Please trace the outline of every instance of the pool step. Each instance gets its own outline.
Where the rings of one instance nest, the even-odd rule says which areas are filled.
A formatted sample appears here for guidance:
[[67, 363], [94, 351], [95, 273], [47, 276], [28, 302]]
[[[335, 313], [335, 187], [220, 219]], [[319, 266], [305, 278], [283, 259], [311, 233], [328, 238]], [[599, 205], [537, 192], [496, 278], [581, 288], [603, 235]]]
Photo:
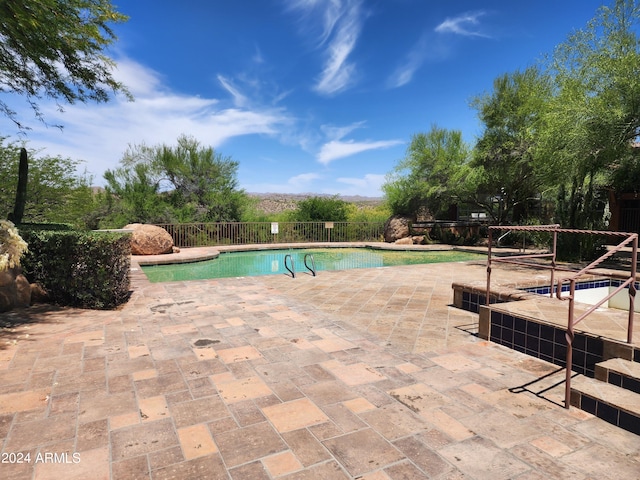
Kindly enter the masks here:
[[577, 375], [571, 381], [571, 405], [577, 407], [627, 431], [640, 435], [640, 394], [634, 392], [615, 385], [581, 375]]
[[619, 358], [613, 358], [606, 361], [598, 363], [595, 368], [595, 379], [632, 391], [640, 395], [640, 363]]

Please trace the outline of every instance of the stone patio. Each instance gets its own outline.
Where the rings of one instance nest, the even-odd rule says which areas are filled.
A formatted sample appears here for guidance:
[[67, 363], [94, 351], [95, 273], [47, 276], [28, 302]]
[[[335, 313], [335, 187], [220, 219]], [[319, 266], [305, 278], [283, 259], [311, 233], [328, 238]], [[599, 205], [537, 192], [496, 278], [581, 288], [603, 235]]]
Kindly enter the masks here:
[[[640, 471], [640, 438], [579, 410], [560, 408], [556, 390], [547, 388], [557, 370], [555, 366], [477, 338], [478, 315], [451, 307], [453, 280], [480, 280], [485, 274], [484, 264], [454, 263], [328, 272], [291, 278], [284, 275], [151, 284], [135, 263], [132, 272], [133, 293], [130, 302], [116, 311], [92, 311], [41, 306], [0, 315], [0, 321], [14, 324], [2, 330], [0, 341], [0, 479], [92, 478], [139, 479], [192, 478], [233, 479], [462, 479], [637, 478]], [[495, 281], [531, 273], [514, 269], [495, 269]]]

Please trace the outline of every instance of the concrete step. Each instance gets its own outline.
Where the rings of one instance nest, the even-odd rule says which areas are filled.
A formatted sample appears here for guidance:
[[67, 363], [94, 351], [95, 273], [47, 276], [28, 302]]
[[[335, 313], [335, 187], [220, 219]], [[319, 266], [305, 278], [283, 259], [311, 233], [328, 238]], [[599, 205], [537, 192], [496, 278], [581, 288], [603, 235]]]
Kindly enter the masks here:
[[619, 358], [613, 358], [606, 361], [596, 364], [595, 371], [595, 378], [599, 380], [631, 391], [640, 394], [640, 363]]
[[578, 375], [571, 379], [571, 405], [581, 409], [625, 430], [640, 435], [640, 394], [625, 389], [593, 378]]

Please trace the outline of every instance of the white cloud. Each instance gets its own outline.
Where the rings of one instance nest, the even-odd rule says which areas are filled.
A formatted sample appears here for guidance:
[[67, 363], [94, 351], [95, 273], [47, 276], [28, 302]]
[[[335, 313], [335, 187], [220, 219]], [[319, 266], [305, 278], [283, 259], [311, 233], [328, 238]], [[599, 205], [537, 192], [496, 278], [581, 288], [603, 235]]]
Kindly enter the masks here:
[[318, 180], [322, 178], [322, 175], [315, 173], [303, 173], [305, 174], [300, 174], [290, 178], [287, 183], [291, 186], [298, 188], [307, 186], [315, 180]]
[[289, 178], [283, 183], [248, 183], [244, 188], [249, 192], [287, 193], [304, 193], [315, 192], [322, 193], [322, 185], [317, 182], [322, 181], [324, 182], [325, 176], [318, 173], [311, 172], [299, 174]]
[[466, 36], [490, 37], [472, 28], [477, 26], [479, 23], [479, 17], [485, 15], [485, 12], [481, 11], [478, 12], [471, 12], [465, 13], [453, 18], [446, 18], [445, 21], [438, 25], [435, 29], [436, 32], [441, 33], [451, 33]]
[[333, 140], [340, 140], [353, 131], [364, 126], [366, 122], [360, 121], [347, 126], [341, 127], [337, 127], [330, 125], [323, 125], [320, 127], [323, 133], [329, 138]]
[[[174, 143], [181, 134], [191, 135], [204, 144], [217, 148], [232, 137], [255, 134], [279, 136], [294, 121], [283, 108], [242, 107], [224, 108], [221, 100], [180, 94], [171, 91], [164, 86], [159, 74], [129, 59], [118, 60], [117, 78], [127, 85], [136, 98], [133, 103], [119, 96], [106, 104], [80, 104], [65, 106], [61, 113], [54, 102], [41, 101], [40, 107], [48, 123], [65, 125], [62, 131], [34, 122], [27, 136], [31, 147], [45, 149], [43, 154], [56, 155], [87, 161], [87, 170], [94, 174], [96, 183], [103, 183], [102, 175], [106, 169], [116, 168], [128, 145], [144, 143], [149, 145]], [[34, 115], [26, 107], [21, 110], [25, 117]], [[7, 131], [2, 122], [10, 122], [0, 118], [0, 130]], [[234, 104], [239, 103], [236, 96]]]
[[246, 190], [250, 192], [293, 193], [299, 194], [310, 193], [336, 195], [358, 195], [368, 197], [379, 197], [383, 195], [381, 187], [385, 180], [385, 176], [377, 174], [365, 174], [362, 178], [352, 177], [329, 178], [326, 174], [312, 173], [300, 174], [290, 178], [285, 183], [258, 183], [246, 185]]
[[336, 181], [351, 186], [347, 193], [353, 195], [378, 196], [382, 196], [382, 192], [381, 188], [385, 181], [385, 175], [377, 174], [366, 174], [361, 178], [347, 178], [345, 177], [337, 178]]
[[[290, 9], [301, 12], [306, 19], [312, 19], [321, 18], [322, 30], [318, 40], [319, 46], [325, 48], [324, 54], [325, 58], [324, 65], [318, 81], [314, 86], [314, 90], [323, 95], [332, 95], [343, 91], [353, 83], [356, 70], [355, 64], [349, 61], [349, 57], [354, 49], [361, 31], [364, 15], [362, 4], [362, 0], [296, 0], [290, 3]], [[322, 11], [319, 16], [314, 15], [318, 10]]]
[[414, 74], [422, 65], [427, 56], [427, 51], [428, 47], [427, 42], [427, 38], [424, 34], [420, 39], [411, 49], [407, 54], [404, 61], [394, 72], [390, 77], [388, 83], [391, 88], [397, 88], [409, 83], [412, 79]]
[[226, 90], [231, 94], [234, 99], [235, 105], [241, 107], [246, 106], [247, 102], [247, 98], [227, 79], [221, 75], [217, 75], [218, 80], [225, 90]]
[[346, 157], [367, 151], [388, 148], [404, 143], [403, 141], [398, 140], [376, 141], [366, 141], [362, 142], [333, 140], [323, 145], [317, 156], [317, 160], [322, 164], [326, 165], [332, 161], [337, 159]]

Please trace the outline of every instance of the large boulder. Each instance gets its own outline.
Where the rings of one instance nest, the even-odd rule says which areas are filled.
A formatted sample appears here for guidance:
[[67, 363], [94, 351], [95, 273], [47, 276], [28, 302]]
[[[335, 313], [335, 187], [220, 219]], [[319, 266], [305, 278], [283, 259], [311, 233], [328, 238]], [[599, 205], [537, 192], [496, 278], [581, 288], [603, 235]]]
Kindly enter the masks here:
[[414, 243], [412, 238], [410, 237], [404, 237], [406, 238], [401, 238], [395, 241], [394, 244], [401, 245], [413, 245]]
[[170, 234], [165, 229], [153, 225], [139, 224], [129, 224], [122, 228], [128, 230], [132, 230], [131, 249], [132, 255], [153, 255], [173, 253], [173, 240]]
[[31, 292], [29, 283], [22, 273], [20, 267], [16, 267], [0, 272], [0, 312], [5, 312], [17, 307], [29, 307], [31, 300]]
[[399, 215], [393, 215], [385, 222], [384, 231], [384, 238], [386, 242], [391, 243], [403, 238], [408, 237], [410, 233], [409, 226], [411, 218]]

